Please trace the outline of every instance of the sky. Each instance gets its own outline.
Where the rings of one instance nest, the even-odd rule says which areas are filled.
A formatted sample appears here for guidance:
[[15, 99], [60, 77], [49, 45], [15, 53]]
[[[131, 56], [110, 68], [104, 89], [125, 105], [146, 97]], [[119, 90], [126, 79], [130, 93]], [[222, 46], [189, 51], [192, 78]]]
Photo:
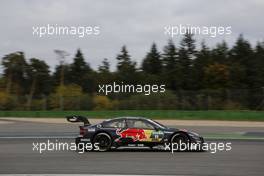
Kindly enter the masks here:
[[[218, 43], [224, 40], [232, 47], [239, 34], [243, 34], [244, 38], [250, 41], [253, 46], [258, 41], [264, 41], [264, 25], [263, 21], [264, 13], [264, 0], [223, 0], [219, 1], [213, 0], [136, 0], [59, 0], [2, 0], [0, 7], [0, 20], [1, 24], [0, 43], [0, 58], [15, 51], [24, 51], [27, 59], [35, 57], [46, 61], [50, 66], [52, 70], [59, 62], [54, 51], [56, 49], [65, 51], [69, 54], [66, 58], [66, 63], [71, 63], [77, 49], [80, 48], [84, 55], [86, 61], [95, 69], [99, 66], [104, 58], [108, 58], [113, 70], [116, 64], [116, 56], [120, 51], [122, 46], [126, 45], [133, 60], [140, 63], [154, 41], [157, 45], [160, 52], [170, 37], [164, 34], [164, 26], [171, 26], [187, 25], [194, 26], [222, 26], [224, 27], [231, 26], [232, 32], [230, 35], [219, 35], [216, 37], [211, 37], [207, 35], [196, 35], [195, 38], [199, 45], [203, 39], [209, 47], [213, 47]], [[62, 26], [100, 26], [100, 35], [91, 35], [81, 38], [77, 36], [51, 36], [39, 37], [33, 34], [33, 27], [40, 26], [47, 26], [48, 24]], [[182, 35], [177, 35], [172, 38], [177, 46], [182, 36]]]

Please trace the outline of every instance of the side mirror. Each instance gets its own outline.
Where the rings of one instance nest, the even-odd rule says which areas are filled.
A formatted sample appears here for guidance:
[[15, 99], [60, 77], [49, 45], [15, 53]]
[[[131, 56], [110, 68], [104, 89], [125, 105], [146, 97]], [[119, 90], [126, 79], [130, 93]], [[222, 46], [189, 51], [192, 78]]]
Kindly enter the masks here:
[[160, 129], [161, 128], [155, 127], [155, 131], [159, 131]]

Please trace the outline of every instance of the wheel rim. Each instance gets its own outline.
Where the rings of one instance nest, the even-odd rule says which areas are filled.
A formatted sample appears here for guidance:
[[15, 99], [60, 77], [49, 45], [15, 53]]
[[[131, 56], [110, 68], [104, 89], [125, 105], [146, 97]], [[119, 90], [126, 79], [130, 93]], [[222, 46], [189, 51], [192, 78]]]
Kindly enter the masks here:
[[108, 136], [104, 135], [100, 135], [96, 136], [96, 137], [94, 142], [99, 144], [98, 145], [100, 151], [104, 151], [110, 148], [111, 144], [111, 142]]
[[174, 136], [171, 142], [174, 143], [180, 144], [181, 143], [187, 143], [188, 141], [188, 140], [185, 136], [181, 135], [177, 135], [179, 136]]

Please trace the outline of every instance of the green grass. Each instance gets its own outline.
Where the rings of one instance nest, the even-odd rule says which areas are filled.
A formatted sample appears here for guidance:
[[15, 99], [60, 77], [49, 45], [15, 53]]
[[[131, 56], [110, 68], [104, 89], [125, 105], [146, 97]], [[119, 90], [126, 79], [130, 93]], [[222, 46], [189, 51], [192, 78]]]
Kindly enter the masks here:
[[196, 120], [229, 120], [260, 121], [264, 121], [264, 111], [223, 111], [219, 110], [203, 111], [190, 111], [168, 110], [124, 110], [120, 111], [0, 111], [0, 117], [64, 117], [67, 115], [82, 115], [93, 118], [111, 118], [121, 116], [142, 116], [155, 119], [173, 119]]

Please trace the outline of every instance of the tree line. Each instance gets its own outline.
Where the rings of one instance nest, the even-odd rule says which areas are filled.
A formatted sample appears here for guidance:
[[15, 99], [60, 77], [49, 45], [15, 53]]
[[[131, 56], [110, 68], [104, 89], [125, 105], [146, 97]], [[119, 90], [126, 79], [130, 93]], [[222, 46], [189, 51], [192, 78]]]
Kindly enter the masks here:
[[[80, 110], [101, 109], [219, 109], [223, 109], [227, 108], [236, 109], [255, 109], [262, 108], [264, 96], [264, 42], [259, 42], [253, 47], [241, 34], [238, 38], [233, 46], [229, 47], [225, 41], [217, 44], [213, 47], [209, 47], [203, 42], [198, 46], [192, 34], [186, 33], [178, 46], [170, 39], [160, 52], [157, 46], [154, 42], [146, 54], [141, 63], [136, 63], [132, 58], [126, 46], [122, 47], [120, 53], [116, 56], [117, 63], [115, 71], [111, 71], [109, 61], [105, 58], [97, 69], [92, 69], [84, 57], [80, 49], [78, 49], [73, 59], [72, 63], [68, 64], [62, 62], [55, 67], [55, 71], [51, 72], [48, 64], [43, 60], [36, 58], [26, 59], [23, 52], [16, 52], [5, 55], [2, 59], [3, 72], [0, 78], [0, 109], [5, 110], [19, 109], [23, 110], [40, 109], [76, 109]], [[143, 96], [139, 94], [112, 94], [106, 97], [97, 93], [99, 84], [110, 84], [115, 81], [130, 84], [166, 84], [166, 94]]]

